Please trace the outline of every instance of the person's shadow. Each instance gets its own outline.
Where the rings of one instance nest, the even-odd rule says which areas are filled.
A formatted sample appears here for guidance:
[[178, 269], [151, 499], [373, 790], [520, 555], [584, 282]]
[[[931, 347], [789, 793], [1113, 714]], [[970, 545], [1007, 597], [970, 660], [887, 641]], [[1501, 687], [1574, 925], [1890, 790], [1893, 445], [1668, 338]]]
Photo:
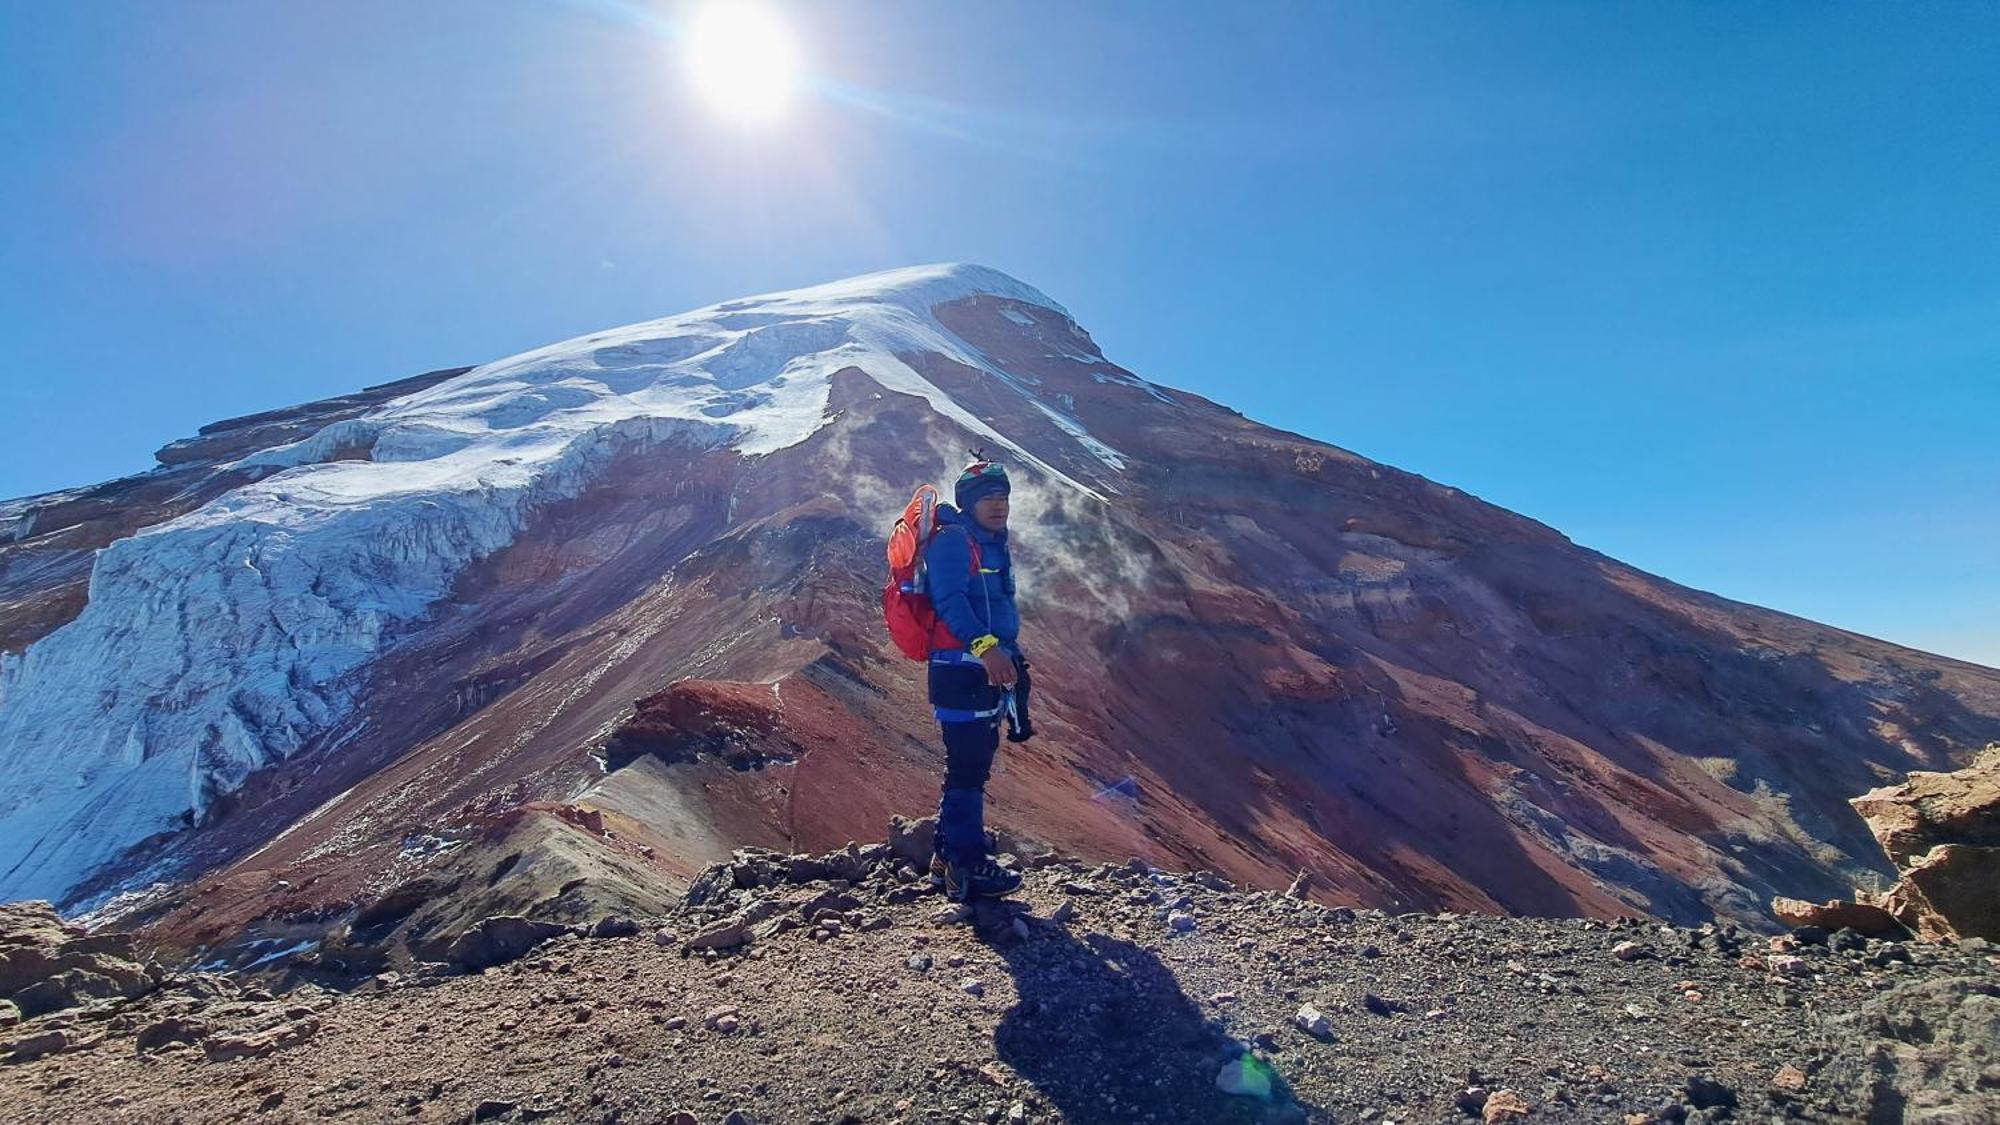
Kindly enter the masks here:
[[998, 1057], [1037, 1089], [1065, 1121], [1079, 1125], [1127, 1125], [1135, 1121], [1270, 1124], [1324, 1121], [1327, 1116], [1299, 1103], [1275, 1071], [1263, 1069], [1270, 1082], [1269, 1098], [1227, 1094], [1217, 1087], [1217, 1074], [1245, 1048], [1216, 1021], [1207, 1018], [1153, 954], [1135, 943], [1093, 933], [1080, 938], [1063, 926], [1032, 922], [1033, 936], [1024, 942], [1014, 935], [1010, 923], [1023, 907], [1007, 901], [978, 903], [974, 920], [980, 938], [1003, 960], [1015, 981], [1019, 1002], [1004, 1015], [994, 1035]]

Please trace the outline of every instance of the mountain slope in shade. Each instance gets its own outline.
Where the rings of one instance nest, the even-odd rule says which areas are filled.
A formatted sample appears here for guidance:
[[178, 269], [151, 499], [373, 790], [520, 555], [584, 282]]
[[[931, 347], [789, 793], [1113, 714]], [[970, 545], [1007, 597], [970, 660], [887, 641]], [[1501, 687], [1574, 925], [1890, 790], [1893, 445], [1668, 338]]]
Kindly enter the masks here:
[[[878, 623], [883, 528], [917, 481], [946, 479], [972, 445], [1012, 462], [1027, 647], [1037, 669], [1040, 738], [1007, 750], [991, 795], [995, 821], [1087, 856], [1138, 856], [1272, 886], [1305, 868], [1323, 898], [1369, 904], [1563, 914], [1755, 917], [1770, 893], [1826, 898], [1882, 869], [1848, 798], [1913, 768], [1951, 768], [2000, 732], [2000, 674], [1709, 596], [1636, 571], [1478, 499], [1143, 380], [1108, 361], [1060, 305], [994, 270], [957, 266], [910, 270], [716, 306], [454, 373], [365, 407], [297, 407], [293, 425], [113, 485], [96, 522], [124, 534], [98, 555], [79, 611], [62, 496], [0, 506], [0, 637], [0, 891], [128, 912], [191, 944], [284, 926], [331, 932], [362, 912], [418, 936], [450, 931], [450, 900], [567, 916], [647, 900], [744, 843], [811, 852], [876, 835], [888, 815], [934, 804], [939, 754], [915, 666], [896, 657]], [[207, 484], [174, 503], [159, 482], [193, 468]]]

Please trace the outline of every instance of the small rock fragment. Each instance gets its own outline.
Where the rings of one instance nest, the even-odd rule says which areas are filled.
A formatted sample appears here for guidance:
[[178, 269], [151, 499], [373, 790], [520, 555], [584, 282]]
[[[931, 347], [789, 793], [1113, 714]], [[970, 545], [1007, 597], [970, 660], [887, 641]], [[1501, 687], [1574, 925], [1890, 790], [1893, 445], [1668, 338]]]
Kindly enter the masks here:
[[712, 1030], [718, 1029], [719, 1025], [725, 1020], [733, 1019], [739, 1016], [741, 1010], [735, 1005], [720, 1005], [708, 1011], [703, 1018], [703, 1025]]
[[1490, 1094], [1482, 1107], [1482, 1119], [1489, 1125], [1525, 1118], [1532, 1108], [1522, 1095], [1510, 1089], [1501, 1089]]
[[1636, 942], [1627, 940], [1618, 943], [1612, 947], [1611, 952], [1613, 956], [1622, 961], [1631, 961], [1648, 956], [1650, 952], [1646, 947]]
[[1775, 1089], [1790, 1093], [1802, 1092], [1808, 1084], [1809, 1078], [1805, 1071], [1793, 1064], [1787, 1063], [1778, 1070], [1771, 1080], [1771, 1084]]
[[1323, 1039], [1330, 1035], [1332, 1028], [1328, 1017], [1311, 1004], [1305, 1004], [1298, 1009], [1293, 1018], [1296, 1025], [1308, 1034]]

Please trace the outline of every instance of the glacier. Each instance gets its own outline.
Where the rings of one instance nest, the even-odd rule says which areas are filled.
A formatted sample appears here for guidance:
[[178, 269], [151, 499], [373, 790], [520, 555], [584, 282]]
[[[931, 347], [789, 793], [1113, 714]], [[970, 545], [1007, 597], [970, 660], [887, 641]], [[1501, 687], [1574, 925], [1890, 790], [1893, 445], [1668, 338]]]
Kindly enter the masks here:
[[[297, 753], [355, 706], [363, 670], [388, 643], [445, 597], [465, 566], [510, 544], [539, 506], [575, 496], [623, 450], [672, 441], [762, 455], [803, 441], [824, 424], [832, 374], [857, 365], [887, 389], [922, 396], [937, 410], [1060, 484], [1101, 500], [1102, 495], [1005, 439], [896, 357], [926, 351], [1006, 377], [931, 315], [933, 305], [982, 294], [1069, 314], [1039, 291], [986, 266], [940, 265], [890, 271], [817, 287], [752, 297], [559, 343], [484, 365], [238, 463], [278, 470], [98, 552], [83, 613], [16, 655], [0, 655], [0, 902], [31, 897], [65, 901], [96, 870], [142, 840], [197, 823], [214, 800], [259, 769]], [[1121, 459], [1071, 422], [1065, 431], [1114, 469]]]

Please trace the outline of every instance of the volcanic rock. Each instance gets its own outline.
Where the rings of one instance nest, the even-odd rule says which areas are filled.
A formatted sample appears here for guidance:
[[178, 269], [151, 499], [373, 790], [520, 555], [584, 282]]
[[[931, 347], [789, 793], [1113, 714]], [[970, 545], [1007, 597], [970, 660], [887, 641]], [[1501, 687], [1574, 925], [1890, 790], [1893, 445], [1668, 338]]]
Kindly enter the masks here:
[[569, 930], [560, 924], [510, 915], [483, 919], [451, 942], [444, 953], [447, 961], [467, 971], [477, 971], [516, 960], [544, 941]]
[[1528, 1116], [1532, 1107], [1522, 1095], [1510, 1089], [1500, 1089], [1491, 1093], [1485, 1100], [1482, 1107], [1482, 1117], [1486, 1125], [1497, 1125], [1501, 1122], [1513, 1121]]
[[687, 939], [683, 944], [684, 951], [718, 950], [733, 948], [752, 940], [752, 929], [739, 918], [731, 918], [710, 924]]
[[1908, 863], [1899, 881], [1882, 899], [1882, 907], [1926, 939], [1945, 941], [1973, 938], [2000, 940], [2000, 847], [1977, 847], [1960, 844], [1940, 844]]
[[1847, 1114], [1856, 1120], [2000, 1121], [2000, 985], [1990, 980], [1942, 979], [1903, 985], [1864, 1002], [1856, 1013], [1841, 1017], [1837, 1023], [1860, 1039], [1860, 1045], [1839, 1055], [1815, 1078], [1845, 1095]]
[[1890, 859], [1901, 868], [1943, 843], [2000, 848], [2000, 742], [1985, 748], [1965, 767], [1951, 772], [1913, 772], [1899, 784], [1874, 789], [1850, 801]]
[[1293, 1017], [1295, 1025], [1308, 1034], [1318, 1038], [1326, 1037], [1331, 1033], [1332, 1027], [1331, 1021], [1314, 1006], [1308, 1004], [1300, 1007]]
[[18, 1017], [30, 1017], [77, 1007], [93, 1000], [140, 997], [154, 989], [158, 982], [152, 973], [132, 959], [133, 941], [129, 935], [90, 933], [64, 922], [49, 903], [32, 901], [0, 905], [0, 999], [9, 1000]]
[[69, 1029], [53, 1029], [47, 1031], [20, 1036], [11, 1041], [7, 1047], [8, 1060], [19, 1062], [28, 1061], [65, 1050], [75, 1042], [75, 1035]]
[[2000, 939], [2000, 879], [1992, 874], [2000, 868], [2000, 743], [1982, 750], [1966, 768], [1949, 772], [1915, 772], [1899, 785], [1880, 787], [1850, 801], [1898, 869], [1900, 880], [1885, 894], [1857, 903], [1835, 900], [1819, 906], [1784, 897], [1772, 900], [1772, 911], [1788, 924], [1833, 929], [1845, 926], [1866, 934], [1890, 934], [1890, 920], [1926, 939], [1944, 941], [1973, 937]]
[[1871, 937], [1886, 937], [1902, 935], [1908, 932], [1889, 911], [1880, 906], [1834, 899], [1820, 904], [1782, 897], [1772, 899], [1771, 909], [1774, 916], [1789, 927], [1811, 927], [1831, 932], [1846, 929]]

